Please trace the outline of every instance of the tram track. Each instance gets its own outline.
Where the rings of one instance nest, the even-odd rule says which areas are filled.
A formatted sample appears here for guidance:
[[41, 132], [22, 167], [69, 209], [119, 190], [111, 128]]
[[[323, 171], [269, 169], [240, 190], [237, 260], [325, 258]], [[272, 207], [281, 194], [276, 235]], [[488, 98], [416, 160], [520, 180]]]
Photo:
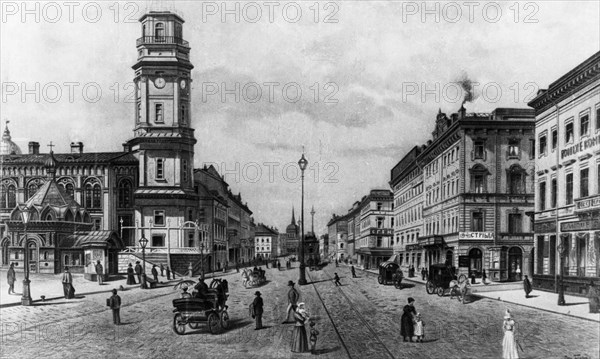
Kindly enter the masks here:
[[[367, 329], [372, 336], [383, 350], [378, 353], [384, 354], [386, 358], [396, 359], [394, 355], [380, 338], [377, 333], [358, 309], [348, 295], [340, 287], [336, 287], [336, 290], [341, 293], [348, 305], [348, 307], [352, 309], [355, 318], [359, 319], [362, 327]], [[318, 289], [316, 283], [323, 281], [314, 282], [312, 277], [308, 272], [307, 274], [310, 279], [311, 283], [331, 322], [337, 335], [349, 358], [363, 358], [364, 355], [353, 356], [342, 334], [339, 329], [338, 325], [332, 315]], [[333, 281], [333, 277], [323, 271], [321, 272], [327, 277], [327, 281]]]

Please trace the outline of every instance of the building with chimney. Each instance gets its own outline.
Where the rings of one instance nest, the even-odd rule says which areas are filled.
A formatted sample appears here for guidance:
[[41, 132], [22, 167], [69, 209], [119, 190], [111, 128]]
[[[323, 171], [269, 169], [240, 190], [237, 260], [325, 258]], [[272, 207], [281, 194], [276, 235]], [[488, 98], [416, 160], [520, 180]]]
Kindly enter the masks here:
[[[533, 210], [534, 193], [533, 188], [534, 156], [533, 152], [534, 130], [534, 113], [529, 109], [498, 108], [491, 113], [468, 113], [462, 106], [460, 111], [448, 117], [440, 111], [437, 116], [431, 142], [425, 147], [415, 151], [416, 161], [412, 171], [403, 173], [412, 179], [406, 180], [399, 167], [398, 176], [392, 176], [392, 181], [397, 187], [398, 195], [410, 189], [402, 185], [402, 179], [416, 186], [413, 193], [422, 198], [422, 205], [415, 211], [409, 211], [413, 207], [412, 198], [407, 194], [408, 207], [398, 213], [401, 217], [397, 232], [403, 244], [402, 233], [409, 230], [408, 226], [417, 225], [404, 240], [404, 262], [408, 261], [416, 269], [436, 263], [443, 263], [457, 269], [459, 273], [480, 278], [485, 270], [488, 278], [494, 281], [521, 281], [523, 275], [532, 273], [533, 224], [529, 216]], [[402, 200], [398, 203], [402, 206], [406, 203]], [[423, 178], [421, 186], [419, 176]]]
[[535, 133], [537, 144], [535, 176], [536, 197], [535, 210], [535, 246], [532, 252], [533, 284], [535, 288], [554, 291], [558, 290], [559, 284], [558, 277], [563, 274], [565, 292], [572, 294], [586, 294], [590, 280], [599, 281], [600, 275], [600, 51], [549, 85], [548, 90], [540, 90], [537, 96], [528, 105], [535, 109], [536, 124]]

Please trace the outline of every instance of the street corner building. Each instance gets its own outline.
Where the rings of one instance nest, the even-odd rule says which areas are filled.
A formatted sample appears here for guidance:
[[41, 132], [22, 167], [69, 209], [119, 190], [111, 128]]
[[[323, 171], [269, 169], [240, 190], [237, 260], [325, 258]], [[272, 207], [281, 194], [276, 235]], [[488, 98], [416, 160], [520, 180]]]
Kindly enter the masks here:
[[535, 238], [533, 286], [539, 289], [558, 291], [559, 277], [564, 275], [564, 291], [571, 294], [586, 295], [590, 280], [600, 281], [600, 65], [600, 51], [549, 85], [548, 90], [540, 90], [537, 95], [528, 105], [535, 109], [536, 119], [536, 138], [537, 144], [535, 180], [536, 193], [535, 216]]
[[534, 160], [533, 152], [534, 126], [534, 113], [532, 109], [499, 108], [490, 113], [468, 113], [462, 105], [459, 112], [448, 116], [440, 111], [436, 118], [433, 138], [424, 145], [415, 147], [406, 154], [391, 171], [390, 185], [394, 195], [394, 261], [406, 268], [413, 267], [417, 270], [439, 263], [452, 267], [459, 274], [481, 277], [484, 271], [492, 281], [522, 281], [522, 276], [532, 272], [533, 224], [530, 216], [533, 212], [534, 190], [533, 182]]
[[106, 274], [125, 273], [128, 265], [146, 257], [146, 270], [150, 270], [153, 264], [168, 266], [175, 272], [197, 274], [203, 271], [216, 270], [238, 262], [250, 262], [255, 256], [254, 234], [256, 229], [248, 204], [243, 202], [240, 194], [234, 195], [224, 179], [213, 166], [194, 169], [194, 146], [197, 142], [191, 123], [191, 72], [194, 67], [190, 61], [190, 46], [183, 36], [183, 18], [169, 11], [149, 11], [140, 18], [141, 36], [136, 42], [136, 51], [132, 53], [135, 88], [133, 135], [120, 150], [112, 152], [86, 152], [82, 142], [72, 142], [70, 153], [54, 153], [50, 142], [50, 153], [40, 153], [39, 142], [29, 141], [28, 153], [24, 153], [12, 140], [8, 125], [4, 128], [0, 146], [0, 236], [1, 264], [4, 268], [16, 262], [16, 270], [23, 271], [27, 262], [32, 273], [60, 273], [66, 265], [75, 273], [85, 273], [86, 279], [95, 280], [95, 264], [100, 260]]

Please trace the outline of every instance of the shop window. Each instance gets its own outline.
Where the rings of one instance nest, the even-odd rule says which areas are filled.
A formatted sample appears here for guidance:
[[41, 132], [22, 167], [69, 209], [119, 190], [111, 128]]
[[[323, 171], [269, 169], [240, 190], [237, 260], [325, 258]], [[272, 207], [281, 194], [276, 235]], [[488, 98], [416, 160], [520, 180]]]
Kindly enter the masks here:
[[537, 246], [536, 251], [537, 255], [536, 266], [536, 274], [544, 274], [543, 270], [544, 266], [543, 267], [544, 257], [544, 236], [538, 236], [537, 239]]
[[585, 233], [585, 234], [577, 236], [577, 276], [581, 277], [585, 276], [586, 263], [587, 249], [587, 240], [590, 234]]
[[556, 274], [556, 235], [552, 235], [550, 236], [549, 249], [549, 274], [553, 275]]
[[569, 205], [573, 203], [573, 175], [574, 174], [570, 173], [566, 175], [566, 188], [565, 195], [566, 193], [565, 201], [566, 199], [566, 204]]

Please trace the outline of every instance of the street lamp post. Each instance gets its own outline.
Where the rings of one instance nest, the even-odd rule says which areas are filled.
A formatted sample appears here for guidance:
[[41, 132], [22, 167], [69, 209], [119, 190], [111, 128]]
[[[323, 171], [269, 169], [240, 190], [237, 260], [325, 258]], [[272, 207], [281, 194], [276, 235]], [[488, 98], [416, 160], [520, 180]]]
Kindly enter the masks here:
[[563, 282], [564, 278], [564, 254], [566, 250], [566, 247], [561, 243], [557, 248], [558, 253], [559, 251], [560, 259], [559, 280], [558, 287], [559, 285], [558, 291], [559, 289], [558, 296], [558, 305], [561, 306], [567, 305], [566, 304], [564, 296], [564, 287]]
[[21, 209], [21, 215], [24, 226], [24, 270], [23, 291], [21, 301], [22, 306], [32, 306], [32, 300], [30, 292], [30, 288], [29, 271], [30, 271], [28, 243], [27, 230], [27, 225], [30, 218], [30, 214], [27, 209]]
[[142, 236], [139, 241], [139, 243], [142, 249], [142, 256], [143, 262], [141, 278], [141, 283], [140, 287], [143, 289], [147, 289], [146, 277], [145, 270], [145, 249], [148, 243], [148, 239], [144, 237], [143, 233]]
[[301, 235], [299, 255], [300, 266], [299, 267], [299, 279], [298, 281], [299, 285], [303, 285], [307, 284], [305, 272], [304, 253], [304, 172], [308, 164], [308, 162], [303, 153], [298, 163], [301, 170], [301, 179], [302, 187], [301, 194], [302, 192], [301, 203]]

